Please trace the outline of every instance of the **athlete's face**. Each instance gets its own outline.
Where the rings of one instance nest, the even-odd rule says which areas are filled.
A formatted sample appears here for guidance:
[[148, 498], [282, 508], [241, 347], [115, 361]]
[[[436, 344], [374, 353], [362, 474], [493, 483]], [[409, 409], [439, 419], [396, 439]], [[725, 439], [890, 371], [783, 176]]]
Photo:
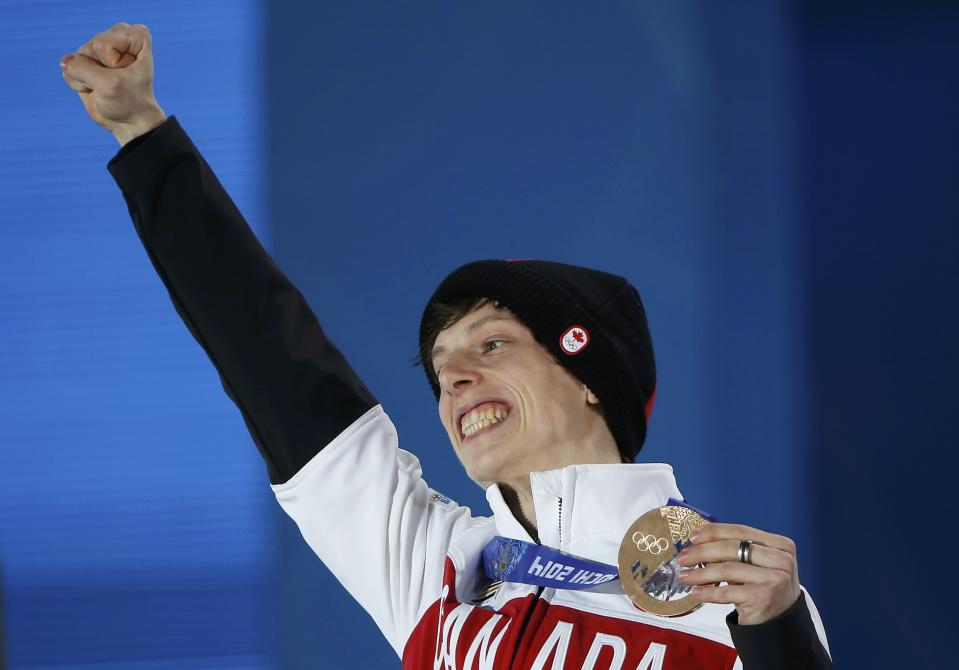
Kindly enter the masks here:
[[596, 397], [568, 371], [556, 362], [548, 351], [535, 340], [530, 330], [507, 310], [487, 302], [438, 334], [435, 342], [432, 361], [440, 386], [439, 414], [454, 449], [472, 479], [482, 485], [528, 481], [528, 473], [578, 463], [604, 462], [618, 459], [614, 441], [601, 415]]

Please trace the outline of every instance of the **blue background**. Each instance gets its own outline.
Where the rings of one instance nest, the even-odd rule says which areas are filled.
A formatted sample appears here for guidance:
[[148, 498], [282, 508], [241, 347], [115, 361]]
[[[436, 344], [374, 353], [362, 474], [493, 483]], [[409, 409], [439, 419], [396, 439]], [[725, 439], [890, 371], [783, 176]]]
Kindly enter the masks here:
[[340, 589], [272, 500], [264, 468], [207, 360], [179, 321], [133, 232], [124, 203], [104, 166], [119, 145], [91, 121], [59, 75], [58, 58], [119, 20], [147, 23], [154, 37], [157, 98], [188, 130], [248, 219], [397, 424], [403, 446], [420, 455], [430, 484], [484, 514], [483, 493], [465, 477], [446, 441], [421, 369], [410, 366], [422, 304], [444, 275], [462, 262], [481, 257], [550, 258], [628, 275], [644, 296], [661, 379], [643, 460], [671, 462], [686, 497], [721, 517], [789, 535], [799, 543], [801, 577], [821, 610], [838, 667], [936, 667], [950, 657], [952, 579], [941, 572], [957, 546], [951, 528], [959, 337], [959, 129], [959, 7], [955, 2], [579, 3], [396, 3], [124, 2], [90, 8], [50, 1], [0, 4], [0, 56], [9, 66], [0, 109], [0, 527], [5, 657], [10, 668], [387, 668], [399, 665], [369, 619]]

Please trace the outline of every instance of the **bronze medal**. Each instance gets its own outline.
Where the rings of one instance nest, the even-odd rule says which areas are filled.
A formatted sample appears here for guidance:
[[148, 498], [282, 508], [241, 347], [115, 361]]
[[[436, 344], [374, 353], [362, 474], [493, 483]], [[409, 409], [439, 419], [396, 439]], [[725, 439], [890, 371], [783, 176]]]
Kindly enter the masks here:
[[620, 548], [618, 559], [618, 566], [621, 583], [627, 595], [639, 609], [662, 616], [678, 616], [686, 614], [698, 608], [702, 603], [691, 597], [691, 586], [684, 584], [678, 580], [681, 567], [676, 559], [679, 553], [690, 544], [689, 537], [691, 533], [710, 522], [693, 509], [679, 505], [666, 505], [649, 511], [636, 520], [627, 531]]

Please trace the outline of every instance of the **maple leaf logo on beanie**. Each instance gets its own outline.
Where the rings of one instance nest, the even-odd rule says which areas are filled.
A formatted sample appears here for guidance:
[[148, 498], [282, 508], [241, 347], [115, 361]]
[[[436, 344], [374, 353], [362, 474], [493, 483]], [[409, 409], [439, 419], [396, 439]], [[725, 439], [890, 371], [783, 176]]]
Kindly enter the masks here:
[[560, 339], [560, 344], [561, 348], [566, 354], [573, 355], [580, 353], [589, 343], [589, 336], [587, 331], [581, 326], [575, 325], [566, 330]]

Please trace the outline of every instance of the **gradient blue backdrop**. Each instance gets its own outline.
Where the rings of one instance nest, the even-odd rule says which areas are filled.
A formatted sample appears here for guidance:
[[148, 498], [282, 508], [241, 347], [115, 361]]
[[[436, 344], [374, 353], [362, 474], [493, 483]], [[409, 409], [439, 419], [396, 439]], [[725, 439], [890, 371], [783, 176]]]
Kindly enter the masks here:
[[483, 493], [465, 477], [448, 446], [421, 370], [410, 366], [422, 304], [443, 275], [463, 261], [484, 257], [550, 257], [628, 275], [645, 298], [661, 380], [643, 460], [671, 462], [686, 497], [722, 517], [790, 535], [799, 543], [801, 576], [820, 608], [840, 668], [937, 667], [947, 656], [952, 593], [912, 564], [949, 565], [955, 432], [959, 266], [956, 64], [959, 60], [959, 6], [946, 2], [645, 3], [268, 3], [248, 2], [127, 2], [88, 10], [60, 3], [0, 3], [0, 53], [16, 70], [0, 107], [0, 319], [0, 419], [6, 428], [0, 465], [0, 532], [8, 662], [12, 668], [390, 668], [398, 664], [367, 616], [345, 595], [271, 500], [265, 471], [205, 357], [179, 323], [132, 232], [120, 195], [103, 166], [117, 148], [114, 139], [91, 123], [55, 67], [60, 56], [118, 20], [148, 23], [154, 34], [158, 100], [188, 130], [256, 229], [397, 424], [403, 446], [420, 455], [430, 484], [483, 514]]

